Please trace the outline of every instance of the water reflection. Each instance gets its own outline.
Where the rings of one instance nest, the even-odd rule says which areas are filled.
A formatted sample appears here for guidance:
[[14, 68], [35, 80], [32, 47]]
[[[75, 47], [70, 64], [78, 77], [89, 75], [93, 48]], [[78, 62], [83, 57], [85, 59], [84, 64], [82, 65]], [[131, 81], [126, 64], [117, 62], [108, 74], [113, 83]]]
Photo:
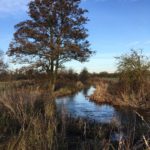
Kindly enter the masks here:
[[[89, 94], [89, 88], [85, 88], [84, 90], [83, 88], [83, 94], [84, 96], [88, 96]], [[92, 89], [91, 92], [93, 92]]]
[[75, 117], [79, 117], [98, 122], [104, 124], [109, 124], [112, 126], [117, 128], [117, 131], [112, 132], [110, 136], [110, 137], [113, 141], [118, 140], [124, 138], [128, 135], [130, 135], [131, 134], [127, 132], [132, 132], [136, 131], [136, 136], [142, 135], [147, 133], [148, 129], [143, 122], [140, 117], [136, 114], [134, 110], [129, 108], [116, 108], [112, 106], [108, 105], [99, 105], [89, 100], [88, 96], [89, 96], [93, 93], [95, 89], [93, 87], [89, 88], [87, 88], [79, 92], [74, 95], [62, 98], [60, 98], [56, 99], [57, 108], [58, 112], [62, 112], [70, 116]]
[[112, 123], [119, 127], [120, 126], [122, 125], [127, 126], [133, 126], [133, 124], [135, 124], [137, 125], [141, 123], [140, 119], [141, 120], [133, 110], [128, 108], [114, 108], [113, 106], [107, 105], [98, 105], [95, 103], [89, 100], [88, 96], [89, 96], [93, 93], [95, 89], [93, 87], [89, 88], [86, 88], [83, 90], [71, 96], [63, 97], [65, 98], [60, 98], [56, 99], [57, 108], [59, 112], [61, 112], [63, 108], [67, 114], [72, 116], [73, 117], [80, 117], [85, 118], [90, 120], [94, 120], [101, 123]]
[[63, 109], [68, 114], [74, 117], [82, 117], [87, 119], [87, 118], [91, 120], [95, 120], [99, 122], [106, 123], [110, 123], [116, 115], [116, 111], [115, 110], [112, 106], [106, 105], [104, 105], [100, 106], [90, 101], [89, 102], [88, 96], [92, 94], [93, 93], [95, 89], [92, 86], [91, 88], [87, 88], [76, 94], [75, 95], [62, 98], [60, 98], [56, 99], [56, 102], [58, 110], [59, 111]]

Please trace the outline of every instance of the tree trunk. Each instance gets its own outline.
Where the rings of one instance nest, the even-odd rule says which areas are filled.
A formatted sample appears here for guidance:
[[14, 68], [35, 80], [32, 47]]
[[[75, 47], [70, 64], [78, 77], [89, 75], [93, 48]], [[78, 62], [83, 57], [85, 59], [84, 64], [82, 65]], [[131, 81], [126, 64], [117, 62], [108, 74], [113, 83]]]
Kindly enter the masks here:
[[51, 65], [49, 77], [50, 77], [49, 86], [50, 94], [53, 94], [55, 88], [55, 84], [54, 77], [55, 79], [54, 75], [55, 77], [54, 72], [54, 62], [55, 61], [51, 60]]
[[57, 76], [59, 65], [59, 61], [57, 58], [56, 63], [54, 68], [54, 61], [51, 61], [51, 66], [50, 77], [50, 81], [49, 86], [50, 92], [52, 95], [55, 89], [55, 87]]

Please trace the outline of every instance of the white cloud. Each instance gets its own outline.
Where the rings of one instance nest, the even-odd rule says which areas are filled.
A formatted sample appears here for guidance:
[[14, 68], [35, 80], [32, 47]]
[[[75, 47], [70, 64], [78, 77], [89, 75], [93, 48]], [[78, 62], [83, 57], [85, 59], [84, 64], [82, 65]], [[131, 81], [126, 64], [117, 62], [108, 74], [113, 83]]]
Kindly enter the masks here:
[[27, 5], [30, 0], [0, 0], [0, 14], [3, 15], [7, 14], [11, 14], [20, 13], [18, 12], [22, 11], [20, 12], [25, 11], [27, 10]]

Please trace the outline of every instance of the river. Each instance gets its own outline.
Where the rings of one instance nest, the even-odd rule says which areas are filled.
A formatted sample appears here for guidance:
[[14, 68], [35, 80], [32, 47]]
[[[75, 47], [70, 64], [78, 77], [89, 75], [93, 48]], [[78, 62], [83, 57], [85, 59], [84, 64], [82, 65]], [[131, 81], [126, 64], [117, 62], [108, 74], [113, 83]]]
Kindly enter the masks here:
[[125, 125], [126, 127], [128, 126], [129, 128], [134, 126], [140, 131], [143, 133], [143, 128], [146, 132], [148, 126], [150, 125], [150, 111], [140, 111], [144, 117], [144, 121], [145, 119], [146, 123], [143, 123], [143, 121], [141, 117], [139, 117], [139, 115], [136, 110], [129, 108], [116, 108], [110, 105], [105, 104], [101, 105], [97, 104], [96, 103], [89, 100], [88, 96], [89, 96], [93, 93], [95, 89], [94, 87], [90, 87], [80, 91], [73, 95], [61, 98], [57, 98], [56, 101], [57, 108], [58, 112], [62, 112], [72, 117], [82, 118], [98, 122], [102, 124], [112, 124], [118, 127], [119, 128], [123, 128]]
[[[73, 95], [64, 97], [62, 98], [57, 98], [56, 101], [58, 111], [60, 111], [62, 110], [73, 117], [78, 117], [85, 118], [90, 120], [94, 120], [101, 123], [110, 123], [114, 121], [116, 121], [119, 123], [123, 120], [132, 120], [132, 122], [134, 117], [135, 119], [135, 114], [137, 117], [136, 111], [130, 108], [116, 108], [110, 105], [106, 104], [101, 105], [97, 104], [94, 102], [90, 101], [88, 97], [93, 93], [95, 89], [94, 87], [90, 87], [80, 91]], [[147, 121], [149, 121], [149, 112], [145, 112], [143, 111], [142, 113], [146, 118]]]

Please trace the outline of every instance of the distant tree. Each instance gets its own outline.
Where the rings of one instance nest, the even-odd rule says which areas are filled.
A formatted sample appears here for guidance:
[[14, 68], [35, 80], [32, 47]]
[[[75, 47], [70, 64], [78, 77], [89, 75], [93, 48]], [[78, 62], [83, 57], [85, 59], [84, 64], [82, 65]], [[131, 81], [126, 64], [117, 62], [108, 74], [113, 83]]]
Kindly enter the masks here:
[[101, 77], [108, 77], [109, 75], [109, 73], [105, 71], [104, 72], [100, 72], [99, 75]]
[[87, 30], [84, 26], [87, 22], [88, 18], [83, 15], [88, 11], [79, 7], [81, 0], [34, 0], [29, 3], [29, 11], [28, 13], [31, 19], [25, 21], [20, 23], [15, 26], [16, 30], [14, 35], [14, 39], [11, 43], [9, 47], [8, 54], [10, 56], [14, 56], [14, 61], [19, 61], [22, 63], [27, 63], [39, 69], [39, 68], [45, 71], [49, 74], [50, 80], [50, 84], [49, 84], [51, 91], [53, 91], [56, 78], [58, 70], [62, 65], [64, 63], [73, 59], [82, 62], [86, 61], [90, 56], [92, 52], [89, 48], [90, 44], [86, 39], [88, 35]]
[[78, 75], [71, 67], [68, 71], [68, 78], [73, 81], [77, 81], [78, 79]]
[[104, 72], [100, 72], [99, 75], [99, 77], [103, 77], [106, 78], [104, 77], [109, 78], [117, 78], [118, 77], [118, 73], [109, 73], [105, 71]]
[[80, 75], [80, 80], [84, 83], [86, 83], [89, 77], [89, 73], [87, 69], [88, 68], [83, 68], [83, 70], [81, 70]]
[[149, 81], [150, 62], [149, 59], [142, 54], [142, 49], [140, 52], [136, 50], [131, 50], [131, 52], [130, 54], [126, 54], [119, 57], [117, 57], [118, 63], [118, 71], [120, 74], [120, 81], [125, 91], [130, 92], [128, 93], [134, 92], [137, 94], [142, 95], [140, 96], [144, 95], [144, 91]]
[[3, 59], [4, 57], [4, 53], [1, 49], [0, 52], [0, 74], [4, 73], [5, 71], [6, 73], [7, 66], [8, 68], [7, 64], [5, 64]]

